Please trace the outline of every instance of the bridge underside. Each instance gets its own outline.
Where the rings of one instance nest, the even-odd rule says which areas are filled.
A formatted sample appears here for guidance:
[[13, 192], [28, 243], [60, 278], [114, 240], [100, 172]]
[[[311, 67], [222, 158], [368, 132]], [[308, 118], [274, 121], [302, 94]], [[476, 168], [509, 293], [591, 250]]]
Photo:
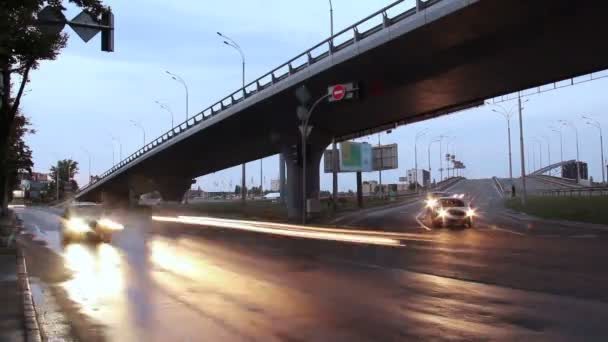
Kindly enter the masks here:
[[[126, 187], [133, 174], [158, 181], [166, 178], [190, 179], [273, 154], [298, 141], [295, 88], [303, 83], [317, 96], [324, 94], [330, 84], [355, 81], [361, 86], [361, 99], [353, 101], [320, 105], [310, 121], [314, 127], [311, 137], [312, 144], [323, 149], [333, 137], [342, 138], [396, 123], [405, 124], [444, 115], [454, 109], [481, 103], [484, 99], [608, 68], [608, 44], [603, 43], [608, 34], [608, 22], [603, 18], [608, 11], [608, 2], [559, 0], [487, 0], [474, 2], [460, 10], [393, 39], [372, 36], [354, 46], [358, 54], [348, 49], [333, 54], [334, 64], [310, 77], [250, 106], [235, 114], [225, 118], [135, 165], [81, 197], [93, 196], [104, 188]], [[388, 39], [382, 45], [366, 50], [368, 43], [376, 39]], [[397, 35], [400, 28], [397, 23], [391, 30], [391, 35]]]

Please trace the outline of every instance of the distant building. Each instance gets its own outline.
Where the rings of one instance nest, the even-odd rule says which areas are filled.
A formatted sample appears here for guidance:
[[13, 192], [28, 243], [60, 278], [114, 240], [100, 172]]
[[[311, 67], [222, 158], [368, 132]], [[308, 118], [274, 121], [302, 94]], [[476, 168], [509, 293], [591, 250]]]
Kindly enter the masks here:
[[416, 169], [411, 169], [407, 171], [407, 180], [408, 184], [416, 184], [416, 182], [421, 186], [425, 187], [429, 185], [430, 181], [430, 172], [426, 170], [422, 169], [418, 169], [416, 173]]
[[32, 172], [31, 174], [27, 173], [20, 173], [18, 177], [20, 181], [17, 191], [21, 194], [22, 197], [28, 199], [40, 199], [45, 193], [49, 184], [49, 177], [47, 173]]
[[274, 179], [272, 180], [271, 181], [271, 187], [270, 191], [275, 192], [281, 191], [280, 190], [280, 180], [278, 179]]
[[375, 193], [379, 190], [377, 181], [363, 181], [362, 184], [362, 193], [365, 194], [371, 194]]
[[[572, 162], [562, 165], [562, 177], [564, 178], [573, 179], [577, 179], [577, 163], [575, 162]], [[588, 178], [588, 170], [587, 163], [579, 161], [578, 164], [579, 164], [580, 174], [580, 179], [585, 180], [589, 179]]]

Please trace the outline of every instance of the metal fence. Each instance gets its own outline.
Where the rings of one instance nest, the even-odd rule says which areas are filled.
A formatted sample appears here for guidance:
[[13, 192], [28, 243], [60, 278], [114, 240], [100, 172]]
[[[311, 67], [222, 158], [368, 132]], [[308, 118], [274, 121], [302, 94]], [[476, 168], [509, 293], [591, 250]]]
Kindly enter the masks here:
[[317, 44], [241, 88], [192, 117], [169, 130], [116, 164], [100, 175], [98, 179], [82, 187], [81, 192], [123, 168], [144, 155], [170, 141], [204, 121], [212, 117], [279, 82], [283, 81], [289, 77], [326, 58], [333, 53], [344, 49], [368, 37], [389, 27], [393, 24], [411, 16], [428, 7], [444, 0], [399, 0], [387, 6]]
[[540, 193], [544, 196], [566, 196], [571, 197], [576, 196], [580, 197], [581, 196], [589, 196], [587, 197], [596, 196], [608, 196], [608, 187], [590, 187], [586, 188], [579, 188], [559, 189], [547, 190]]

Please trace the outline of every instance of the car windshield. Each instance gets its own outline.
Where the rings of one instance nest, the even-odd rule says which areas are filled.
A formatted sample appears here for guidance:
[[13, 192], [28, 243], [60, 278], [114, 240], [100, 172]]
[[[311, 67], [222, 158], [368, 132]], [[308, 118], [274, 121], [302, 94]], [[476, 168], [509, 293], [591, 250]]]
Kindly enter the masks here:
[[451, 198], [449, 199], [441, 199], [440, 201], [440, 205], [443, 207], [465, 207], [465, 203], [461, 200], [459, 199]]

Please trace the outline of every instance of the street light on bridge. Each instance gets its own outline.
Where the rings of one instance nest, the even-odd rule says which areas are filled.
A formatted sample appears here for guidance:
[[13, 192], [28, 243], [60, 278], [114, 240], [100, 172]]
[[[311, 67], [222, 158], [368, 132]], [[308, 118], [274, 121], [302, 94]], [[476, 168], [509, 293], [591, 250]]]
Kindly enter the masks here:
[[142, 124], [141, 123], [134, 120], [130, 120], [133, 126], [137, 127], [142, 130], [143, 136], [143, 144], [145, 147], [146, 143], [146, 133], [144, 128]]
[[173, 112], [168, 105], [165, 104], [160, 102], [161, 101], [156, 100], [155, 103], [156, 103], [161, 107], [159, 108], [163, 109], [168, 112], [171, 116], [171, 128], [174, 128], [174, 114]]
[[414, 143], [415, 151], [415, 190], [418, 194], [419, 189], [418, 188], [418, 172], [417, 153], [417, 144], [419, 139], [424, 136], [428, 133], [428, 128], [418, 132], [415, 137], [415, 145]]
[[185, 81], [181, 77], [176, 74], [166, 71], [167, 74], [171, 76], [172, 79], [182, 84], [185, 90], [186, 100], [185, 106], [186, 110], [186, 121], [188, 120], [189, 116], [189, 94], [187, 85]]
[[589, 120], [585, 123], [591, 126], [595, 127], [599, 130], [600, 138], [601, 161], [602, 175], [602, 183], [606, 183], [606, 167], [604, 163], [604, 158], [603, 139], [602, 128], [600, 123], [596, 120], [586, 116], [582, 116], [582, 118], [587, 120]]
[[577, 184], [580, 183], [580, 169], [579, 148], [579, 143], [578, 130], [576, 126], [570, 121], [564, 120], [559, 120], [559, 121], [562, 125], [570, 127], [575, 131], [576, 143], [576, 158], [577, 178]]
[[[217, 35], [224, 39], [223, 43], [233, 48], [238, 51], [241, 57], [242, 65], [242, 92], [243, 100], [246, 96], [245, 83], [245, 72], [246, 62], [244, 53], [240, 46], [236, 42], [230, 38], [224, 35], [218, 30]], [[242, 178], [241, 193], [243, 205], [246, 200], [246, 163], [242, 163]], [[262, 163], [262, 161], [259, 162]]]
[[500, 108], [500, 110], [492, 109], [493, 112], [500, 114], [505, 118], [507, 122], [508, 144], [508, 149], [509, 169], [509, 175], [511, 183], [513, 182], [512, 159], [511, 136], [511, 132], [510, 121], [513, 114], [513, 108], [507, 110], [499, 104], [494, 105]]

